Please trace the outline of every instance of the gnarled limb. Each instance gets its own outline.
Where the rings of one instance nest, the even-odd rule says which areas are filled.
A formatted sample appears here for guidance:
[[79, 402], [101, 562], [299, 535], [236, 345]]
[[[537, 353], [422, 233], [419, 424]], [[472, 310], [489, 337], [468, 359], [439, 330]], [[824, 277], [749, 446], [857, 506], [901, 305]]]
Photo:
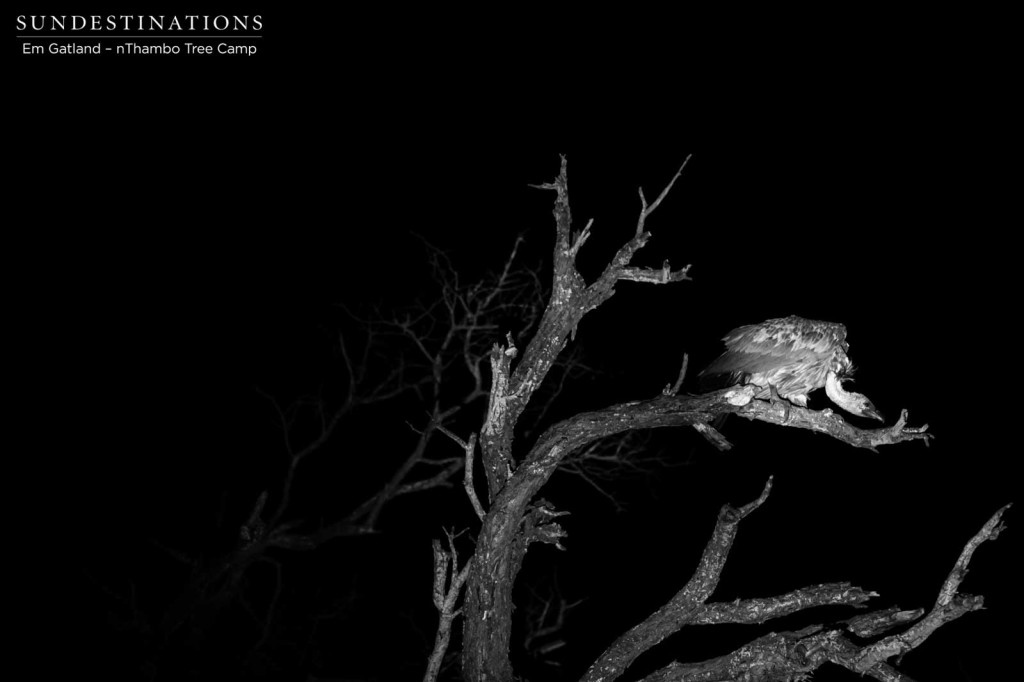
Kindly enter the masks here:
[[624, 280], [656, 284], [688, 280], [689, 266], [675, 271], [666, 263], [660, 270], [637, 268], [631, 260], [650, 238], [645, 221], [663, 201], [686, 163], [650, 206], [640, 191], [641, 209], [634, 235], [622, 245], [596, 280], [588, 284], [575, 265], [578, 254], [591, 234], [593, 220], [580, 232], [573, 231], [566, 175], [566, 162], [563, 156], [559, 177], [541, 188], [554, 190], [555, 239], [552, 290], [536, 332], [521, 352], [510, 336], [505, 345], [495, 344], [490, 353], [492, 374], [489, 409], [478, 440], [488, 486], [488, 510], [477, 538], [474, 568], [468, 577], [464, 627], [463, 676], [473, 680], [511, 680], [513, 675], [509, 658], [513, 585], [530, 542], [541, 539], [558, 541], [562, 530], [555, 526], [539, 536], [535, 522], [543, 520], [531, 501], [568, 455], [600, 439], [624, 432], [670, 426], [693, 426], [719, 448], [728, 448], [728, 441], [710, 425], [715, 418], [728, 412], [792, 427], [813, 429], [850, 444], [871, 449], [883, 444], [930, 438], [924, 428], [906, 428], [906, 417], [889, 429], [860, 430], [829, 411], [817, 412], [791, 405], [787, 419], [778, 406], [754, 399], [750, 387], [735, 387], [706, 395], [678, 396], [681, 380], [654, 399], [626, 403], [576, 415], [548, 428], [532, 445], [524, 458], [513, 457], [513, 441], [520, 416], [584, 317], [614, 295], [617, 283]]
[[[999, 521], [1008, 504], [995, 513], [977, 534], [969, 541], [941, 589], [933, 609], [922, 619], [905, 631], [867, 644], [857, 644], [848, 635], [852, 634], [862, 639], [881, 635], [920, 618], [924, 610], [903, 611], [891, 608], [861, 615], [830, 626], [813, 625], [794, 632], [773, 633], [754, 640], [729, 654], [697, 663], [674, 663], [644, 678], [643, 682], [712, 682], [739, 679], [762, 680], [791, 679], [810, 679], [810, 673], [827, 662], [845, 667], [861, 675], [886, 682], [912, 681], [886, 661], [891, 658], [905, 654], [920, 645], [939, 627], [969, 612], [982, 608], [983, 597], [959, 594], [957, 590], [973, 553], [982, 542], [995, 538], [1004, 527]], [[750, 600], [769, 604], [766, 610], [756, 609], [757, 617], [747, 616], [739, 606], [745, 603], [707, 605], [703, 614], [688, 622], [758, 622], [790, 613], [795, 609], [783, 608], [777, 610], [770, 605], [792, 603], [792, 597], [788, 595], [774, 600]], [[833, 600], [818, 603], [859, 603], [875, 595], [842, 584], [835, 586], [820, 586], [797, 591], [819, 594]], [[835, 598], [845, 596], [852, 598], [841, 601]]]
[[[770, 480], [758, 499], [738, 509], [727, 505], [722, 508], [713, 535], [706, 547], [699, 566], [687, 584], [675, 597], [644, 621], [631, 629], [606, 650], [590, 668], [580, 682], [610, 682], [618, 678], [637, 657], [686, 625], [734, 623], [760, 623], [813, 607], [844, 604], [860, 605], [877, 594], [843, 583], [824, 584], [800, 589], [777, 597], [741, 600], [725, 603], [706, 603], [716, 586], [741, 520], [764, 502], [771, 490]], [[726, 657], [690, 667], [694, 673], [710, 673], [728, 665]], [[777, 654], [780, 642], [777, 638], [757, 643]], [[694, 677], [693, 679], [732, 679], [723, 677]]]
[[[718, 416], [732, 412], [789, 427], [812, 429], [859, 447], [874, 449], [875, 445], [928, 438], [923, 429], [906, 429], [904, 416], [895, 426], [881, 429], [862, 430], [852, 426], [830, 411], [816, 411], [791, 405], [788, 420], [781, 413], [782, 409], [766, 401], [754, 400], [746, 387], [693, 396], [659, 396], [649, 400], [626, 403], [591, 412], [578, 414], [550, 427], [539, 439], [499, 492], [493, 503], [478, 540], [478, 557], [482, 555], [481, 564], [518, 570], [518, 562], [525, 553], [525, 546], [515, 542], [529, 503], [567, 455], [601, 438], [628, 431], [673, 426], [685, 426], [713, 430], [708, 424]], [[492, 605], [496, 595], [507, 590], [510, 596], [514, 571], [508, 576], [495, 567], [495, 572], [483, 574], [475, 584], [471, 575], [471, 589], [479, 589]], [[495, 617], [491, 609], [484, 609], [478, 614], [481, 621], [486, 610], [489, 619]], [[472, 628], [475, 621], [466, 620], [466, 628]], [[514, 545], [521, 548], [513, 552]]]
[[640, 655], [686, 624], [701, 607], [716, 588], [741, 520], [764, 503], [770, 493], [772, 482], [770, 477], [758, 499], [738, 509], [727, 504], [721, 508], [713, 535], [705, 549], [697, 569], [687, 584], [664, 606], [644, 621], [624, 634], [602, 654], [583, 677], [581, 682], [594, 682], [614, 680]]
[[922, 439], [926, 446], [934, 435], [927, 432], [929, 426], [907, 427], [908, 410], [904, 409], [896, 423], [889, 427], [862, 429], [850, 424], [830, 409], [818, 411], [786, 403], [782, 409], [769, 401], [753, 399], [751, 386], [724, 389], [728, 402], [742, 407], [737, 413], [741, 416], [789, 427], [809, 429], [827, 435], [856, 447], [864, 448], [877, 452], [877, 446]]
[[871, 674], [871, 670], [889, 658], [904, 654], [920, 645], [939, 627], [969, 612], [983, 608], [984, 599], [980, 596], [958, 594], [958, 588], [967, 572], [967, 567], [977, 547], [984, 541], [995, 539], [1005, 527], [1001, 522], [1001, 516], [1011, 505], [1007, 504], [996, 512], [976, 535], [968, 542], [940, 590], [932, 610], [920, 621], [905, 632], [884, 639], [868, 646], [862, 647], [853, 657], [840, 657], [835, 661], [861, 674]]
[[472, 564], [472, 558], [460, 569], [453, 536], [448, 533], [448, 550], [443, 549], [439, 540], [433, 541], [434, 565], [433, 602], [439, 613], [439, 623], [434, 646], [428, 660], [428, 665], [424, 677], [424, 682], [432, 682], [436, 680], [449, 643], [452, 622], [461, 612], [455, 607]]
[[686, 162], [650, 206], [640, 192], [642, 205], [634, 236], [620, 248], [599, 277], [588, 285], [576, 266], [576, 257], [590, 234], [591, 222], [579, 234], [573, 231], [567, 184], [566, 161], [563, 156], [558, 178], [538, 187], [556, 191], [554, 210], [556, 232], [552, 292], [537, 330], [514, 369], [511, 362], [518, 353], [510, 338], [506, 346], [495, 345], [491, 353], [492, 381], [490, 404], [479, 441], [481, 458], [487, 476], [491, 505], [477, 541], [476, 566], [468, 579], [462, 674], [473, 680], [508, 680], [513, 678], [508, 656], [511, 627], [512, 587], [530, 540], [522, 534], [529, 501], [568, 451], [558, 446], [547, 450], [546, 461], [515, 469], [511, 445], [517, 421], [582, 319], [614, 294], [616, 284], [622, 279], [661, 283], [688, 279], [688, 267], [674, 272], [667, 264], [655, 274], [631, 266], [632, 257], [646, 244], [651, 234], [645, 229], [646, 219], [661, 205]]

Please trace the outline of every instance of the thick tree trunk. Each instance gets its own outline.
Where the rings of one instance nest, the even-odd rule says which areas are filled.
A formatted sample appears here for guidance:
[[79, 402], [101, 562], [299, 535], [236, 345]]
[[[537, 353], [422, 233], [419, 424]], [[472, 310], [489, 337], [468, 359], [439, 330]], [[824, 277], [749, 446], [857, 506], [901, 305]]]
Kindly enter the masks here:
[[638, 428], [705, 423], [721, 410], [732, 408], [722, 402], [720, 395], [681, 398], [668, 396], [577, 415], [550, 428], [494, 499], [477, 540], [473, 567], [467, 581], [463, 644], [463, 677], [468, 681], [509, 681], [514, 678], [508, 656], [512, 621], [512, 589], [529, 544], [537, 541], [556, 544], [563, 531], [551, 520], [558, 515], [548, 507], [529, 504], [565, 455], [599, 438]]
[[552, 294], [537, 331], [514, 370], [512, 363], [518, 352], [509, 336], [507, 346], [494, 345], [491, 354], [491, 382], [487, 415], [479, 435], [481, 462], [487, 478], [490, 505], [476, 542], [473, 563], [466, 585], [462, 650], [463, 678], [469, 682], [512, 682], [513, 673], [509, 658], [513, 612], [512, 591], [526, 551], [533, 541], [558, 544], [565, 532], [552, 520], [560, 514], [543, 503], [530, 503], [566, 455], [601, 438], [628, 431], [690, 424], [718, 447], [726, 449], [730, 444], [708, 424], [723, 413], [735, 412], [749, 418], [816, 430], [861, 447], [928, 438], [925, 429], [905, 429], [905, 413], [894, 427], [867, 432], [851, 427], [830, 412], [817, 412], [794, 406], [786, 408], [753, 398], [753, 389], [737, 387], [698, 396], [676, 396], [682, 376], [674, 388], [651, 400], [632, 402], [574, 416], [549, 428], [522, 459], [513, 457], [513, 441], [517, 420], [582, 319], [614, 294], [616, 284], [622, 280], [659, 284], [688, 280], [688, 267], [673, 271], [667, 262], [659, 269], [633, 267], [629, 263], [650, 238], [644, 223], [669, 192], [681, 169], [650, 206], [640, 191], [641, 209], [634, 236], [619, 249], [598, 279], [588, 286], [576, 268], [576, 254], [589, 237], [591, 224], [574, 233], [569, 206], [564, 158], [558, 179], [542, 187], [557, 191], [554, 212], [556, 232]]
[[[515, 577], [521, 565], [521, 558], [514, 557], [510, 547], [492, 545], [485, 553], [478, 550], [477, 559], [484, 558], [471, 573], [468, 583], [464, 612], [463, 659], [463, 676], [465, 680], [511, 681], [513, 676], [509, 655], [511, 637], [511, 617], [506, 617], [512, 613], [512, 593]], [[487, 575], [478, 567], [497, 567], [500, 575], [508, 575], [508, 578]]]

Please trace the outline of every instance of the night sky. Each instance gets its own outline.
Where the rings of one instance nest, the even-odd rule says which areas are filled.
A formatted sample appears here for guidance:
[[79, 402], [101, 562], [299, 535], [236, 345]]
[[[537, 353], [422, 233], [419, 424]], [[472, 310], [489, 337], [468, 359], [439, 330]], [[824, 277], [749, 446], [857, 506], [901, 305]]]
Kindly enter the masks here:
[[[110, 626], [113, 595], [136, 594], [142, 612], [157, 620], [189, 575], [161, 546], [197, 557], [226, 552], [260, 491], [280, 484], [285, 454], [268, 393], [284, 404], [315, 394], [337, 402], [345, 390], [336, 337], [355, 332], [345, 312], [398, 311], [436, 294], [423, 241], [445, 251], [466, 282], [500, 268], [518, 234], [524, 239], [518, 258], [549, 286], [554, 232], [550, 194], [528, 186], [552, 180], [565, 153], [575, 225], [595, 221], [579, 267], [590, 282], [635, 229], [640, 186], [652, 200], [689, 154], [694, 154], [674, 190], [646, 224], [653, 236], [635, 264], [691, 266], [692, 281], [659, 287], [624, 281], [610, 301], [584, 318], [574, 342], [590, 370], [569, 384], [543, 424], [586, 410], [654, 396], [676, 377], [684, 351], [690, 355], [691, 377], [721, 351], [720, 337], [736, 326], [792, 314], [845, 323], [859, 389], [893, 422], [906, 407], [912, 425], [929, 424], [936, 440], [886, 446], [876, 455], [806, 432], [732, 418], [723, 428], [735, 449], [718, 453], [690, 429], [663, 429], [644, 446], [673, 464], [609, 483], [619, 507], [577, 478], [557, 473], [540, 495], [566, 512], [566, 553], [544, 544], [531, 547], [520, 576], [521, 605], [556, 586], [570, 603], [565, 644], [544, 663], [513, 655], [530, 680], [573, 680], [618, 635], [667, 601], [688, 580], [723, 503], [746, 504], [775, 476], [771, 498], [743, 523], [714, 600], [769, 596], [821, 582], [844, 581], [881, 593], [869, 606], [929, 607], [965, 543], [999, 507], [1019, 497], [1013, 439], [1016, 406], [1013, 314], [1020, 300], [1008, 234], [1020, 220], [1008, 211], [1010, 159], [998, 148], [962, 137], [936, 139], [943, 123], [885, 125], [851, 139], [836, 129], [764, 137], [754, 145], [677, 142], [670, 136], [537, 140], [531, 147], [494, 130], [402, 123], [392, 105], [330, 99], [322, 73], [293, 82], [269, 69], [216, 73], [189, 86], [133, 82], [136, 73], [110, 71], [102, 106], [71, 115], [60, 104], [84, 102], [88, 89], [65, 72], [45, 86], [23, 70], [14, 198], [20, 227], [13, 243], [15, 331], [26, 346], [34, 406], [45, 416], [34, 439], [44, 487], [60, 490], [28, 514], [65, 534], [49, 583], [68, 614], [59, 629], [85, 633], [83, 666], [127, 676], [146, 654], [143, 634]], [[408, 496], [387, 506], [375, 536], [338, 540], [310, 554], [270, 550], [281, 566], [286, 630], [263, 668], [286, 680], [312, 673], [367, 680], [419, 680], [437, 619], [430, 600], [431, 540], [454, 528], [466, 553], [479, 526], [460, 486]], [[356, 413], [300, 471], [294, 517], [312, 526], [340, 518], [384, 481], [414, 442], [424, 407], [409, 397]], [[985, 595], [987, 608], [944, 627], [901, 665], [915, 679], [989, 680], [1010, 660], [1011, 578], [1021, 567], [1010, 551], [1020, 532], [1016, 507], [1005, 516], [1009, 531], [977, 551], [962, 592]], [[811, 611], [763, 626], [686, 629], [637, 661], [629, 680], [670, 662], [718, 656], [765, 632], [850, 617], [853, 609]], [[248, 624], [218, 635], [201, 658], [221, 680], [240, 674], [232, 656], [252, 642]], [[250, 577], [253, 603], [266, 603], [270, 578], [259, 565]], [[463, 438], [479, 427], [483, 403], [454, 424]], [[857, 679], [837, 669], [821, 669], [815, 679]], [[452, 442], [433, 443], [438, 458], [458, 454]], [[377, 372], [400, 351], [384, 345]], [[353, 107], [359, 125], [338, 122]], [[528, 435], [515, 443], [520, 455], [532, 444]]]

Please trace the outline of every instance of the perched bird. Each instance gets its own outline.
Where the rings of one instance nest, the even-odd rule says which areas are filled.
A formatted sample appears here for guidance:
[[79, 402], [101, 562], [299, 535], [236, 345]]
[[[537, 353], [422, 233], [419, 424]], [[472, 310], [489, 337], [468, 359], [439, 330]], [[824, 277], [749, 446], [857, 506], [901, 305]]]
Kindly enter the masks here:
[[727, 350], [699, 374], [703, 377], [728, 374], [734, 383], [750, 384], [761, 388], [754, 397], [765, 398], [776, 394], [794, 404], [806, 407], [808, 393], [824, 386], [828, 398], [842, 409], [855, 415], [884, 421], [883, 417], [866, 396], [844, 390], [842, 383], [853, 373], [853, 365], [847, 354], [846, 329], [842, 324], [790, 316], [735, 328], [723, 338]]

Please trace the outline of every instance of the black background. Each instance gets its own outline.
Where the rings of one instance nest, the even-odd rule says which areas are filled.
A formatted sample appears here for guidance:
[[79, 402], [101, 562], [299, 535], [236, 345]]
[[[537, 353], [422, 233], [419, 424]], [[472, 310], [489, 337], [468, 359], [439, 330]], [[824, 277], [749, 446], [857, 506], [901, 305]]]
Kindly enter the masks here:
[[[637, 92], [593, 82], [581, 62], [505, 52], [503, 39], [481, 60], [482, 29], [458, 40], [377, 19], [332, 14], [315, 23], [299, 11], [263, 14], [266, 28], [257, 58], [14, 58], [9, 95], [8, 297], [17, 376], [32, 438], [14, 459], [30, 465], [28, 496], [14, 473], [14, 517], [43, 546], [40, 597], [52, 594], [43, 641], [55, 653], [81, 643], [78, 671], [130, 675], [139, 655], [134, 638], [109, 631], [98, 583], [119, 592], [134, 584], [150, 613], [158, 614], [183, 578], [148, 540], [198, 554], [218, 550], [217, 516], [240, 522], [259, 490], [273, 483], [283, 456], [271, 413], [253, 385], [291, 399], [324, 383], [339, 304], [398, 306], [429, 285], [419, 234], [446, 251], [468, 278], [500, 265], [518, 233], [526, 237], [523, 258], [550, 274], [551, 197], [526, 185], [552, 180], [565, 153], [576, 222], [596, 219], [580, 267], [592, 279], [635, 227], [639, 186], [652, 198], [693, 152], [678, 186], [648, 223], [654, 237], [638, 258], [642, 265], [693, 263], [692, 282], [657, 288], [629, 283], [581, 324], [576, 342], [600, 371], [562, 406], [562, 414], [655, 395], [674, 378], [684, 350], [696, 367], [715, 357], [720, 336], [737, 325], [792, 314], [846, 323], [858, 384], [892, 420], [907, 407], [912, 424], [930, 423], [936, 441], [886, 447], [877, 455], [767, 424], [731, 423], [734, 451], [720, 455], [685, 430], [658, 434], [657, 445], [688, 464], [621, 485], [622, 513], [578, 481], [555, 479], [543, 495], [570, 512], [565, 555], [543, 545], [530, 551], [522, 577], [541, 586], [554, 572], [567, 597], [581, 600], [559, 668], [542, 668], [536, 679], [573, 679], [614, 637], [662, 604], [687, 580], [722, 503], [747, 503], [774, 474], [773, 496], [742, 527], [715, 599], [773, 595], [808, 584], [844, 580], [881, 593], [875, 604], [928, 608], [964, 544], [1018, 489], [1014, 449], [1018, 293], [1013, 192], [1020, 186], [1000, 98], [978, 82], [923, 76], [911, 88], [897, 75], [868, 84], [851, 69], [848, 90], [815, 76], [787, 88], [744, 89], [714, 126], [672, 117], [693, 104], [640, 102]], [[332, 599], [354, 598], [353, 616], [325, 635], [317, 663], [274, 673], [289, 680], [313, 673], [372, 679], [419, 679], [435, 621], [429, 597], [431, 540], [446, 526], [477, 528], [455, 489], [389, 508], [381, 536], [337, 543], [312, 556], [282, 557], [288, 581], [322, 585]], [[916, 679], [994, 680], [1010, 659], [1011, 579], [1021, 568], [1009, 549], [1018, 531], [1013, 509], [1007, 534], [978, 550], [963, 591], [985, 595], [987, 608], [947, 626], [903, 661]], [[376, 413], [342, 434], [315, 470], [303, 511], [328, 518], [347, 508], [331, 477], [375, 483], [401, 455], [415, 408]], [[675, 637], [637, 665], [649, 671], [677, 657], [694, 660], [725, 653], [765, 628]], [[854, 679], [841, 671], [820, 671], [820, 679]], [[814, 612], [779, 629], [817, 622]]]

